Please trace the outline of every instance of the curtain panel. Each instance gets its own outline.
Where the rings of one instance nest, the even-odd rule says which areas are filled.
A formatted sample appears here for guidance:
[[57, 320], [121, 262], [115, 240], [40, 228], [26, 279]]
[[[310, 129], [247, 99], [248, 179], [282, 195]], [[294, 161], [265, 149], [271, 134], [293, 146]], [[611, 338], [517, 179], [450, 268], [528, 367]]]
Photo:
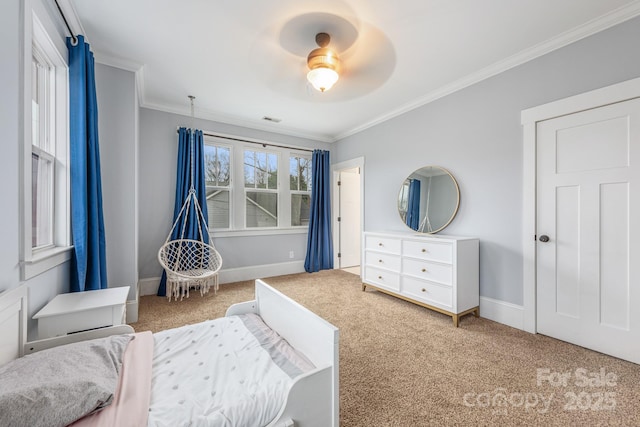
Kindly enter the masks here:
[[307, 250], [304, 267], [306, 272], [316, 272], [323, 269], [333, 269], [333, 251], [331, 227], [331, 215], [330, 192], [331, 188], [330, 155], [330, 151], [314, 150], [312, 156], [312, 189], [308, 235]]
[[416, 179], [411, 179], [410, 182], [408, 196], [408, 204], [406, 220], [407, 225], [414, 230], [418, 230], [419, 226], [420, 218], [420, 200], [421, 184], [420, 180]]
[[[173, 219], [172, 225], [179, 219], [172, 232], [169, 240], [186, 239], [198, 240], [209, 244], [209, 236], [203, 225], [198, 225], [198, 213], [194, 203], [189, 204], [189, 210], [179, 214], [192, 186], [196, 192], [196, 197], [205, 221], [208, 221], [204, 164], [204, 139], [202, 130], [193, 130], [181, 127], [178, 132], [177, 175]], [[166, 296], [166, 272], [163, 271], [157, 294], [159, 296]]]
[[102, 196], [98, 134], [98, 116], [95, 83], [94, 58], [89, 46], [82, 35], [78, 35], [76, 46], [72, 43], [71, 38], [67, 38], [69, 58], [70, 167], [71, 215], [71, 225], [73, 237], [74, 253], [72, 260], [71, 292], [108, 288], [107, 275], [105, 231], [102, 204]]

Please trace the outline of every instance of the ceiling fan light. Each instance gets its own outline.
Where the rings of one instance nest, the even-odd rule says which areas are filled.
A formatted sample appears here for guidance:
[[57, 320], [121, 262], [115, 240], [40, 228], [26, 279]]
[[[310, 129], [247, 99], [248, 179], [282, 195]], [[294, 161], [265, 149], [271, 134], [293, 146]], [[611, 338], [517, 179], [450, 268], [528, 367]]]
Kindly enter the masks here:
[[313, 86], [317, 90], [324, 92], [328, 90], [336, 83], [339, 78], [339, 71], [341, 64], [340, 59], [334, 51], [327, 47], [330, 41], [330, 36], [326, 33], [318, 33], [316, 36], [316, 42], [319, 47], [311, 51], [307, 58], [307, 65], [310, 70], [307, 75], [307, 79]]
[[309, 71], [307, 75], [308, 80], [316, 90], [323, 92], [328, 90], [338, 81], [339, 77], [338, 73], [334, 70], [330, 68], [324, 67], [319, 67]]

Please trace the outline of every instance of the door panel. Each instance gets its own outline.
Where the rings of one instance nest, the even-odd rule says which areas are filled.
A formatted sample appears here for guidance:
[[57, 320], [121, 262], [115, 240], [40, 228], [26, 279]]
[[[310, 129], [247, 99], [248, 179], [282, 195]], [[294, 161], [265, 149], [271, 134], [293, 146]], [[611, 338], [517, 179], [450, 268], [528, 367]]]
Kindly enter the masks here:
[[352, 267], [360, 265], [361, 250], [360, 197], [360, 177], [359, 168], [355, 168], [340, 172], [339, 201], [339, 215], [341, 219], [339, 223], [340, 236], [339, 241], [341, 258], [339, 258], [340, 268]]
[[629, 260], [637, 259], [640, 219], [639, 198], [640, 100], [635, 99], [540, 122], [537, 126], [537, 234], [549, 236], [549, 242], [537, 242], [537, 330], [541, 333], [628, 360], [640, 363], [640, 315], [630, 309], [640, 303], [640, 269]]
[[600, 275], [603, 284], [600, 296], [600, 322], [604, 325], [629, 331], [630, 302], [629, 297], [630, 286], [628, 274], [629, 270], [629, 231], [628, 215], [629, 183], [624, 183], [601, 184], [600, 243], [601, 262]]
[[556, 313], [577, 318], [579, 317], [580, 271], [580, 257], [579, 244], [580, 223], [575, 219], [579, 218], [580, 206], [580, 186], [564, 186], [556, 188], [556, 205], [557, 213], [555, 239], [556, 258], [557, 262], [555, 278], [556, 296]]

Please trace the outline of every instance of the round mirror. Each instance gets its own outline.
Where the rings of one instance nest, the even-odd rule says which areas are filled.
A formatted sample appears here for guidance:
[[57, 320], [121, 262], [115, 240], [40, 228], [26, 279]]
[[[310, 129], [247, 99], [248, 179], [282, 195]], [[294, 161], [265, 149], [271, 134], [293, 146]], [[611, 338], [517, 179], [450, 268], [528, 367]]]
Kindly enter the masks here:
[[405, 179], [399, 191], [398, 204], [398, 211], [403, 222], [413, 230], [426, 233], [436, 233], [445, 228], [453, 219], [458, 211], [460, 196], [458, 184], [452, 174], [445, 169], [437, 166], [426, 166], [415, 171]]

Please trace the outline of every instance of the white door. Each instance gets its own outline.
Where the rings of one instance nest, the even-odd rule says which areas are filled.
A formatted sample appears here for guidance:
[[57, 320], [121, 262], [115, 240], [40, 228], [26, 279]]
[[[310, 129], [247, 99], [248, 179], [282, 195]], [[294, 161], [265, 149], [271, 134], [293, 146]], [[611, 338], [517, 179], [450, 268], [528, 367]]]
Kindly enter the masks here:
[[339, 228], [339, 268], [344, 268], [358, 266], [360, 265], [361, 244], [360, 197], [360, 172], [359, 168], [354, 168], [340, 171], [339, 176], [339, 220], [338, 224]]
[[640, 114], [640, 98], [539, 122], [537, 128], [537, 332], [640, 364]]

